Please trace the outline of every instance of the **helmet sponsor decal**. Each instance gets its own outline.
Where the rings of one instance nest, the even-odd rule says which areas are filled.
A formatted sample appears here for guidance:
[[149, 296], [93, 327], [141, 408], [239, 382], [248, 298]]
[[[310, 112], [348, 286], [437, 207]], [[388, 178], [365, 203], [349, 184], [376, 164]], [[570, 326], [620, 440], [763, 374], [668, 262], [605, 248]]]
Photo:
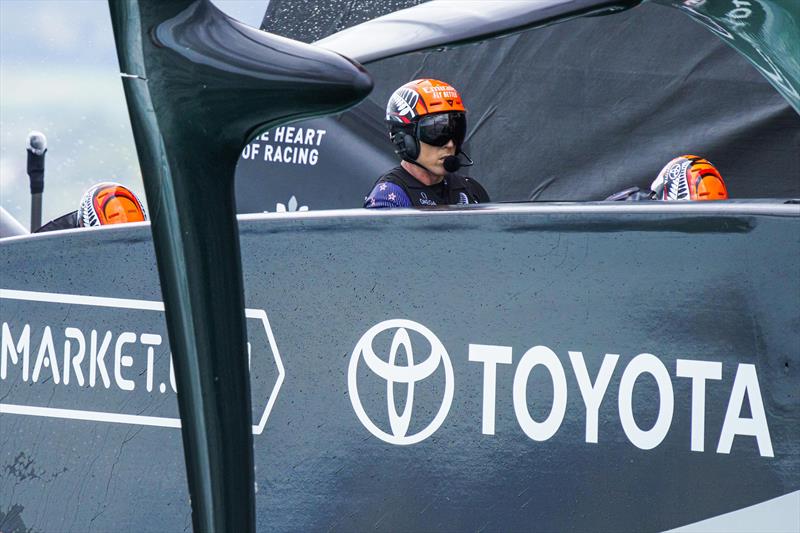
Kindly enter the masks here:
[[690, 164], [690, 160], [681, 160], [675, 162], [668, 170], [664, 180], [665, 196], [670, 200], [689, 200], [689, 188], [686, 176], [686, 171]]
[[398, 116], [410, 120], [416, 116], [415, 108], [419, 100], [419, 94], [412, 89], [403, 87], [394, 92], [391, 97], [387, 111], [387, 118], [390, 116]]

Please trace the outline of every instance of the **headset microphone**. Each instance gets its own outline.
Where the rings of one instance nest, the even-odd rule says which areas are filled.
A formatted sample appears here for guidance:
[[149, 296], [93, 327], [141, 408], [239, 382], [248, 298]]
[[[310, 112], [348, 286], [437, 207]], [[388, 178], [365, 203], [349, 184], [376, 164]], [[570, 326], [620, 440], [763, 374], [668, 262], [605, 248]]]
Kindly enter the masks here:
[[452, 173], [456, 171], [461, 168], [461, 164], [456, 156], [447, 156], [443, 161], [443, 167], [448, 173]]
[[455, 172], [461, 168], [474, 165], [474, 161], [465, 153], [463, 151], [459, 151], [458, 154], [463, 155], [467, 159], [467, 163], [462, 163], [458, 156], [447, 156], [443, 161], [443, 166], [445, 170], [449, 173]]

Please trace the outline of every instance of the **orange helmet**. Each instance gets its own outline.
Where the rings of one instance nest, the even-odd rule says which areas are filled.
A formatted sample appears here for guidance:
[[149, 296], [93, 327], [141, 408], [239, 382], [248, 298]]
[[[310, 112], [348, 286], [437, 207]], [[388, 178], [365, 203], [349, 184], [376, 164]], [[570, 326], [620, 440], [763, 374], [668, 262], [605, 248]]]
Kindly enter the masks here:
[[386, 120], [390, 122], [397, 122], [403, 124], [408, 124], [427, 114], [450, 112], [465, 112], [466, 110], [459, 94], [450, 84], [435, 79], [418, 79], [405, 84], [396, 90], [389, 99], [386, 111]]
[[459, 94], [452, 86], [442, 81], [431, 79], [419, 79], [405, 84], [396, 90], [389, 99], [386, 110], [386, 120], [389, 126], [389, 137], [395, 145], [396, 153], [403, 159], [415, 162], [420, 152], [420, 141], [435, 146], [443, 146], [451, 140], [455, 143], [457, 150], [460, 150], [466, 136], [466, 110]]
[[728, 192], [723, 179], [718, 170], [708, 160], [692, 155], [684, 155], [671, 160], [661, 171], [650, 187], [656, 193], [656, 199], [665, 200], [690, 200], [699, 201], [728, 199]]
[[82, 227], [144, 221], [148, 219], [143, 205], [137, 196], [129, 189], [117, 183], [105, 182], [92, 186], [82, 197], [77, 214], [78, 225]]

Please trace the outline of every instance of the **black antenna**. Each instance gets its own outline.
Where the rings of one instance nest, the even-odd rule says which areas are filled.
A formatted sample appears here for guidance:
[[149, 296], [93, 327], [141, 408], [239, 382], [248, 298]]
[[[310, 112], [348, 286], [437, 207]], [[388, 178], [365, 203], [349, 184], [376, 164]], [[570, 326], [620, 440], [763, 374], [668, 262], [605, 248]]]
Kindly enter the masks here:
[[44, 174], [45, 156], [47, 149], [47, 140], [45, 135], [38, 131], [31, 131], [28, 136], [26, 145], [27, 151], [27, 171], [30, 181], [31, 203], [30, 231], [33, 232], [41, 227], [42, 217], [42, 196], [44, 188]]

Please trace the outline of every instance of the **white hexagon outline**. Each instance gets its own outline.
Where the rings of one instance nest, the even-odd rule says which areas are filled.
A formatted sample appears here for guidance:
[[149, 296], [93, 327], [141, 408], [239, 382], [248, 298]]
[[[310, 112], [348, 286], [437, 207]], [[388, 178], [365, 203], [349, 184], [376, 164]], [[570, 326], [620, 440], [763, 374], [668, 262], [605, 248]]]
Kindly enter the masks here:
[[266, 406], [259, 420], [258, 424], [252, 426], [254, 435], [259, 435], [264, 431], [267, 421], [285, 377], [285, 371], [265, 309], [245, 308], [245, 314], [246, 318], [257, 319], [261, 321], [267, 335], [269, 346], [272, 352], [274, 361], [278, 370], [278, 377], [269, 396]]

